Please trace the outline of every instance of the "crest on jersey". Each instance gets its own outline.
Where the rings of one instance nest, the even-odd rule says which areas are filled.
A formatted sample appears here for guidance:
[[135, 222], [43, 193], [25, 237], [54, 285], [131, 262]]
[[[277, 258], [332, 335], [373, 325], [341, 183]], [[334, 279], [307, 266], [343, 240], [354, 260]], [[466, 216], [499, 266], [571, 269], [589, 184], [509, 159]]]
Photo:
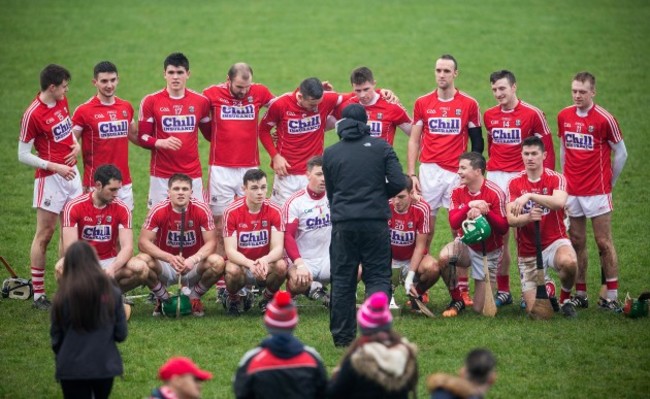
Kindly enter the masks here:
[[262, 223], [261, 222], [263, 228], [264, 228], [268, 227], [268, 222], [265, 220], [263, 220]]
[[182, 105], [174, 105], [173, 108], [176, 115], [181, 115], [183, 107]]
[[458, 116], [462, 115], [461, 114], [461, 109], [456, 109], [455, 111], [455, 115]]
[[117, 112], [113, 111], [108, 111], [109, 119], [113, 121], [117, 120]]
[[542, 190], [542, 194], [545, 195], [547, 195], [548, 191], [548, 190], [545, 186]]
[[127, 111], [126, 110], [122, 110], [122, 114], [124, 118], [125, 117], [126, 119], [127, 115]]
[[189, 112], [192, 113], [194, 112], [194, 106], [190, 106], [189, 108]]
[[253, 103], [254, 100], [252, 96], [248, 96], [247, 99], [247, 100], [249, 103]]
[[410, 229], [414, 228], [413, 227], [413, 223], [414, 222], [410, 221], [407, 223], [407, 227]]
[[515, 123], [517, 127], [520, 127], [521, 125], [521, 120], [517, 119]]
[[382, 120], [383, 118], [383, 113], [377, 113], [376, 116], [378, 120]]
[[107, 223], [111, 223], [112, 221], [112, 215], [111, 217], [110, 215], [106, 217], [106, 221]]
[[589, 125], [588, 128], [588, 132], [593, 133], [594, 131], [594, 127], [593, 125]]
[[188, 225], [189, 228], [193, 228], [194, 226], [194, 222], [193, 220], [189, 220]]

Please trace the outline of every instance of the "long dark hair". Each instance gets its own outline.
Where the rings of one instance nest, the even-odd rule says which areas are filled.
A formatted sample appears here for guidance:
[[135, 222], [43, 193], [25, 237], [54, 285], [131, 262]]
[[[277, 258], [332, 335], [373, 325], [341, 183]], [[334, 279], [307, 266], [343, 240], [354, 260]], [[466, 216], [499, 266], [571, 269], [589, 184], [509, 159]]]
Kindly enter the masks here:
[[68, 248], [64, 257], [63, 274], [59, 282], [59, 288], [53, 300], [52, 310], [54, 317], [54, 321], [64, 326], [69, 323], [74, 330], [81, 331], [92, 331], [105, 324], [112, 323], [115, 319], [115, 300], [113, 292], [113, 283], [101, 268], [95, 250], [86, 241], [77, 241]]

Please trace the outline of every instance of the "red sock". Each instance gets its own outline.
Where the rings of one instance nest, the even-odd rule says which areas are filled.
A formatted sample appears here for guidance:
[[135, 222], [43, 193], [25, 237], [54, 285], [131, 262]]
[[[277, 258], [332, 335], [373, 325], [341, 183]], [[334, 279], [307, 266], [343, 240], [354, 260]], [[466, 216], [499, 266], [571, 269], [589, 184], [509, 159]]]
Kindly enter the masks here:
[[510, 293], [509, 280], [509, 275], [497, 275], [496, 278], [497, 282], [497, 286], [498, 292]]
[[467, 292], [469, 291], [468, 278], [469, 277], [458, 277], [458, 287], [461, 292]]
[[576, 294], [579, 296], [586, 297], [587, 293], [587, 284], [585, 283], [576, 283]]
[[31, 272], [32, 280], [34, 295], [34, 300], [36, 300], [45, 294], [44, 281], [45, 269], [38, 268], [34, 267], [31, 267]]
[[462, 298], [460, 290], [458, 286], [449, 290], [452, 300], [457, 301], [462, 301]]
[[566, 290], [563, 288], [561, 288], [560, 299], [559, 301], [561, 305], [562, 303], [563, 305], [564, 301], [570, 299], [571, 294], [571, 290]]
[[615, 278], [608, 279], [606, 280], [607, 292], [608, 299], [612, 300], [616, 300], [618, 297], [618, 280], [615, 276]]

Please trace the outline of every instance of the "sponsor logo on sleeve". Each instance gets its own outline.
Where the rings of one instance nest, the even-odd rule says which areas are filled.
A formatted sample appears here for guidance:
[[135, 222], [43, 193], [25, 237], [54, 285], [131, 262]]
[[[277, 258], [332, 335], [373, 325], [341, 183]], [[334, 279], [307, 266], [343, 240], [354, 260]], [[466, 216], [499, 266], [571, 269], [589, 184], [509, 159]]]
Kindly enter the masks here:
[[428, 128], [431, 134], [446, 135], [457, 135], [461, 133], [461, 118], [439, 117], [429, 118], [427, 122]]

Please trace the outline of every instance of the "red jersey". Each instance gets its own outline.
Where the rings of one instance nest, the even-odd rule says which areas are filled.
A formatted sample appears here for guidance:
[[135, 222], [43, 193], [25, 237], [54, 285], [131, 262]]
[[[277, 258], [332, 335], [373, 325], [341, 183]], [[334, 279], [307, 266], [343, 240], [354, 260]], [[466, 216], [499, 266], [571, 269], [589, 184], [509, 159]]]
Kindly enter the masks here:
[[[156, 236], [155, 245], [162, 250], [175, 255], [180, 254], [181, 231], [181, 213], [174, 210], [170, 200], [167, 199], [155, 205], [150, 211], [143, 225], [143, 229], [156, 232]], [[208, 205], [192, 198], [189, 203], [186, 210], [183, 238], [183, 257], [187, 258], [193, 255], [205, 244], [202, 233], [205, 231], [213, 231], [215, 227], [211, 211]]]
[[91, 244], [96, 250], [100, 260], [110, 259], [118, 255], [119, 229], [131, 229], [131, 212], [126, 204], [117, 198], [102, 208], [93, 205], [92, 193], [83, 194], [68, 202], [64, 209], [62, 227], [77, 227], [78, 238]]
[[612, 177], [611, 150], [608, 142], [617, 143], [623, 139], [617, 120], [603, 108], [594, 104], [584, 117], [577, 115], [577, 107], [571, 106], [564, 109], [558, 114], [558, 134], [564, 146], [564, 166], [563, 171], [568, 184], [567, 192], [571, 195], [578, 196], [589, 196], [607, 194], [611, 193], [612, 189], [611, 181]]
[[168, 178], [177, 173], [183, 173], [188, 175], [192, 178], [202, 178], [202, 173], [198, 149], [198, 133], [199, 123], [210, 122], [210, 104], [208, 99], [202, 95], [186, 88], [183, 98], [178, 99], [170, 97], [168, 90], [164, 89], [155, 93], [146, 96], [141, 103], [139, 113], [139, 136], [151, 136], [157, 139], [165, 139], [171, 137], [176, 137], [182, 141], [182, 146], [178, 151], [162, 150], [151, 147], [150, 175], [155, 177]]
[[544, 162], [544, 166], [550, 169], [555, 170], [555, 155], [552, 140], [552, 135], [544, 114], [541, 110], [531, 105], [519, 100], [514, 109], [506, 111], [502, 110], [500, 104], [487, 110], [484, 114], [483, 121], [487, 131], [488, 154], [487, 171], [519, 172], [524, 169], [521, 153], [521, 141], [535, 134], [543, 140], [547, 153], [547, 157]]
[[258, 120], [260, 108], [268, 105], [275, 98], [266, 86], [259, 84], [252, 84], [250, 90], [245, 99], [241, 100], [233, 98], [225, 82], [203, 90], [203, 95], [207, 97], [210, 102], [213, 122], [212, 126], [209, 164], [228, 167], [252, 167], [259, 166], [258, 133]]
[[223, 237], [237, 236], [237, 250], [249, 259], [255, 260], [270, 253], [271, 231], [277, 231], [284, 232], [285, 228], [282, 220], [280, 208], [268, 199], [265, 199], [259, 212], [251, 213], [246, 203], [246, 198], [242, 197], [235, 201], [225, 209], [223, 217]]
[[[324, 146], [324, 135], [327, 117], [339, 103], [340, 97], [336, 92], [324, 92], [322, 99], [316, 110], [307, 110], [298, 105], [296, 97], [297, 89], [292, 93], [287, 93], [277, 98], [270, 106], [260, 123], [260, 139], [272, 159], [278, 153], [284, 157], [291, 166], [288, 170], [289, 175], [304, 175], [307, 161], [314, 156], [323, 154]], [[276, 143], [274, 146], [270, 131], [275, 126]]]
[[394, 206], [392, 198], [389, 202], [392, 215], [388, 222], [390, 230], [392, 258], [401, 261], [410, 260], [414, 252], [417, 234], [429, 234], [430, 230], [430, 213], [429, 206], [420, 201], [413, 201], [405, 213], [402, 214], [397, 212]]
[[97, 167], [106, 164], [113, 164], [121, 171], [123, 184], [131, 184], [131, 179], [128, 161], [128, 135], [129, 127], [133, 121], [134, 111], [132, 105], [128, 102], [116, 97], [113, 105], [103, 104], [97, 96], [94, 96], [76, 109], [72, 118], [73, 130], [81, 128], [82, 152], [83, 156], [84, 172], [82, 184], [87, 187], [94, 186], [93, 176]]
[[[458, 236], [463, 236], [462, 226], [462, 222], [467, 219], [466, 215], [471, 208], [468, 206], [469, 202], [476, 200], [483, 200], [489, 205], [489, 211], [485, 216], [491, 228], [491, 234], [485, 241], [486, 251], [490, 252], [503, 247], [503, 235], [507, 233], [509, 227], [505, 210], [506, 198], [505, 194], [494, 182], [484, 179], [483, 185], [477, 193], [470, 192], [468, 187], [462, 184], [455, 187], [452, 191], [449, 212], [449, 220], [452, 230], [456, 230]], [[469, 246], [476, 252], [482, 253], [483, 243], [477, 243]]]
[[[396, 129], [399, 125], [412, 122], [403, 106], [400, 103], [392, 104], [383, 99], [380, 95], [376, 102], [370, 105], [363, 105], [368, 115], [368, 121], [367, 123], [370, 128], [370, 136], [382, 138], [392, 145], [394, 140]], [[348, 105], [355, 103], [360, 104], [358, 97], [354, 96], [336, 107], [334, 115], [337, 119], [341, 119], [342, 110]]]
[[467, 151], [467, 145], [469, 137], [468, 129], [471, 122], [475, 127], [481, 127], [480, 112], [478, 102], [466, 94], [457, 90], [453, 98], [445, 101], [439, 99], [436, 90], [417, 99], [414, 106], [413, 124], [422, 126], [421, 151], [419, 159], [421, 163], [434, 163], [442, 168], [455, 173], [458, 168], [458, 159], [461, 154]]
[[[50, 107], [41, 101], [38, 94], [34, 100], [25, 112], [22, 119], [19, 140], [25, 143], [28, 143], [33, 140], [38, 157], [49, 162], [61, 164], [65, 164], [65, 156], [71, 152], [74, 142], [72, 134], [72, 124], [69, 113], [67, 99], [65, 98], [56, 102], [54, 106]], [[35, 177], [38, 178], [48, 176], [55, 173], [38, 167], [35, 172]]]
[[[546, 195], [552, 195], [555, 190], [566, 191], [566, 181], [563, 175], [546, 168], [538, 182], [531, 182], [524, 170], [510, 180], [508, 190], [508, 202], [512, 202], [523, 194], [532, 193]], [[564, 208], [554, 211], [547, 208], [543, 207], [543, 215], [540, 225], [542, 250], [552, 243], [556, 240], [563, 238], [567, 238], [566, 229], [564, 222]], [[516, 235], [519, 256], [535, 256], [536, 252], [535, 241], [534, 223], [532, 222], [524, 226], [517, 228]], [[523, 207], [522, 213], [528, 213], [535, 203], [531, 201]]]

